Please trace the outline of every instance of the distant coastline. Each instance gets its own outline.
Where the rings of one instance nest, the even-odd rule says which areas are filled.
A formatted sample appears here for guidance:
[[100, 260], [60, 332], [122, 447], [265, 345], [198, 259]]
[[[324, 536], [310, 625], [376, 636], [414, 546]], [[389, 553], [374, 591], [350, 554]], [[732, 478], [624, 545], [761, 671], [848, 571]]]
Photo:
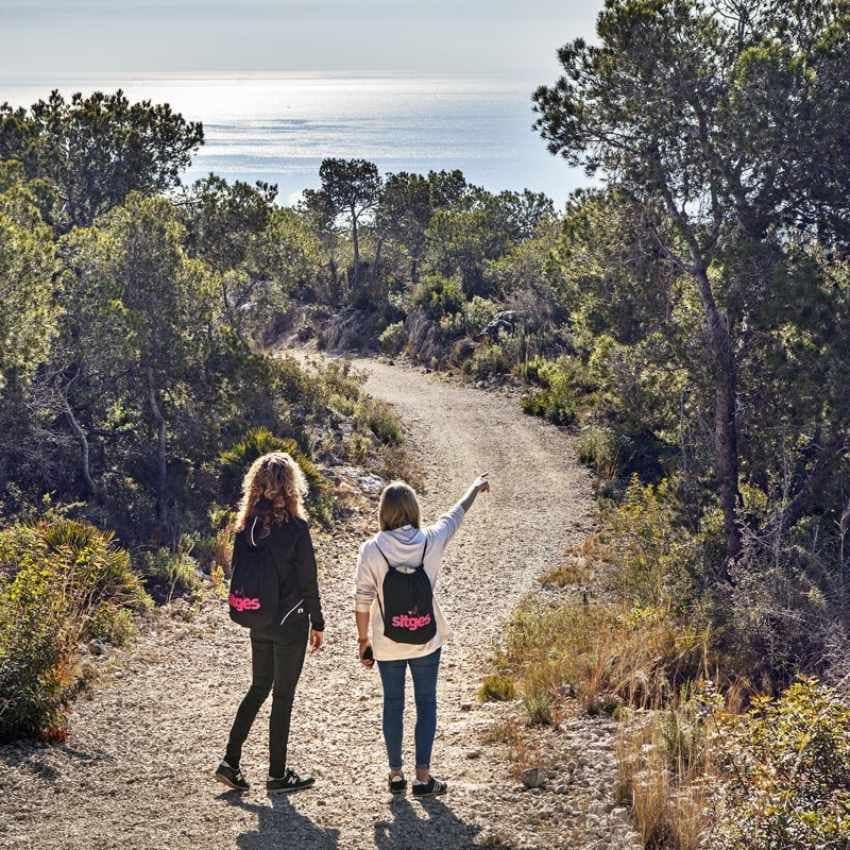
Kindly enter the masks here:
[[282, 203], [293, 203], [304, 189], [316, 187], [318, 165], [325, 156], [362, 157], [376, 162], [383, 172], [461, 168], [470, 180], [493, 191], [530, 189], [545, 192], [561, 207], [572, 190], [589, 182], [585, 176], [549, 155], [542, 141], [532, 130], [531, 94], [535, 82], [514, 77], [487, 75], [439, 75], [284, 72], [225, 74], [217, 73], [155, 72], [148, 74], [51, 74], [3, 75], [0, 79], [0, 101], [27, 106], [58, 87], [64, 94], [122, 87], [131, 98], [166, 102], [190, 119], [204, 122], [207, 142], [184, 177], [189, 182], [213, 171], [229, 180], [264, 181], [278, 184]]

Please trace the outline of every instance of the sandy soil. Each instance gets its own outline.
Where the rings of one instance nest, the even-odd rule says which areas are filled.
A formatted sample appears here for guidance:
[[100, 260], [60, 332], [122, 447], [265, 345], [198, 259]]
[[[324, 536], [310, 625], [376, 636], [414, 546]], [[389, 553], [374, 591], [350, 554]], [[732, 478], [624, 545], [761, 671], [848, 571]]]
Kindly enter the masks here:
[[0, 846], [7, 848], [177, 848], [450, 850], [475, 846], [623, 848], [629, 843], [625, 814], [611, 803], [611, 729], [576, 720], [552, 744], [580, 755], [558, 790], [525, 792], [505, 767], [504, 753], [481, 743], [481, 734], [505, 708], [479, 705], [474, 696], [501, 624], [542, 571], [591, 528], [593, 511], [589, 478], [576, 462], [570, 436], [522, 414], [514, 401], [405, 368], [361, 360], [369, 376], [368, 391], [398, 406], [425, 469], [427, 492], [423, 499], [427, 519], [453, 503], [478, 472], [490, 472], [493, 493], [479, 498], [451, 548], [439, 590], [442, 607], [455, 632], [452, 644], [444, 651], [434, 772], [450, 782], [450, 795], [427, 804], [408, 799], [392, 802], [385, 790], [385, 760], [380, 728], [380, 688], [377, 671], [364, 671], [353, 658], [352, 575], [359, 541], [371, 528], [349, 528], [317, 538], [328, 629], [326, 652], [308, 659], [297, 696], [290, 750], [292, 766], [319, 778], [314, 790], [285, 799], [269, 799], [264, 792], [268, 706], [261, 712], [246, 749], [242, 766], [255, 788], [242, 797], [223, 792], [210, 778], [221, 754], [232, 716], [249, 680], [247, 633], [229, 622], [224, 604], [208, 604], [195, 615], [180, 609], [165, 615], [95, 686], [92, 696], [76, 703], [68, 744], [51, 747], [17, 745], [0, 749]]

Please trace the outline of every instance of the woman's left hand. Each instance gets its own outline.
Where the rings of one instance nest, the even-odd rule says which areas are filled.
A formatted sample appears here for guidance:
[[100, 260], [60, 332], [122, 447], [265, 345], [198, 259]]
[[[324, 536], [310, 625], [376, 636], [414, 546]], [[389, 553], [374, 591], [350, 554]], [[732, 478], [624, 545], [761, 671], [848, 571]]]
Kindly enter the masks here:
[[309, 638], [309, 642], [311, 649], [309, 654], [314, 654], [322, 649], [324, 642], [324, 632], [315, 630], [311, 628]]

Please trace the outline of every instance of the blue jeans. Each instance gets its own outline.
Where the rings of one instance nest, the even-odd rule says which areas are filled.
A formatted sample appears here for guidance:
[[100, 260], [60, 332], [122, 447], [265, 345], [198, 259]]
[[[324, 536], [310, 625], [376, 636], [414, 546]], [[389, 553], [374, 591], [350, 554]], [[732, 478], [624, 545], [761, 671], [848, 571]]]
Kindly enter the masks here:
[[391, 770], [400, 770], [402, 765], [403, 716], [406, 669], [409, 664], [413, 680], [417, 717], [415, 729], [415, 744], [416, 768], [429, 769], [436, 728], [436, 687], [441, 653], [439, 649], [426, 656], [404, 660], [378, 661], [384, 694], [383, 715], [383, 731]]

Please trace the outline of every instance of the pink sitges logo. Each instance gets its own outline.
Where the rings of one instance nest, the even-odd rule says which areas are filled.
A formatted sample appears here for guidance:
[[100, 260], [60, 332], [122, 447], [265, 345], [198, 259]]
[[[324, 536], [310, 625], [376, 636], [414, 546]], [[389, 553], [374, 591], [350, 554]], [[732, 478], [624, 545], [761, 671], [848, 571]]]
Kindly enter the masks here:
[[261, 610], [261, 605], [260, 599], [243, 596], [233, 591], [229, 596], [229, 605], [238, 612]]
[[423, 616], [412, 616], [407, 614], [399, 615], [393, 617], [392, 622], [393, 627], [406, 629], [412, 631], [431, 625], [432, 619], [429, 613]]

